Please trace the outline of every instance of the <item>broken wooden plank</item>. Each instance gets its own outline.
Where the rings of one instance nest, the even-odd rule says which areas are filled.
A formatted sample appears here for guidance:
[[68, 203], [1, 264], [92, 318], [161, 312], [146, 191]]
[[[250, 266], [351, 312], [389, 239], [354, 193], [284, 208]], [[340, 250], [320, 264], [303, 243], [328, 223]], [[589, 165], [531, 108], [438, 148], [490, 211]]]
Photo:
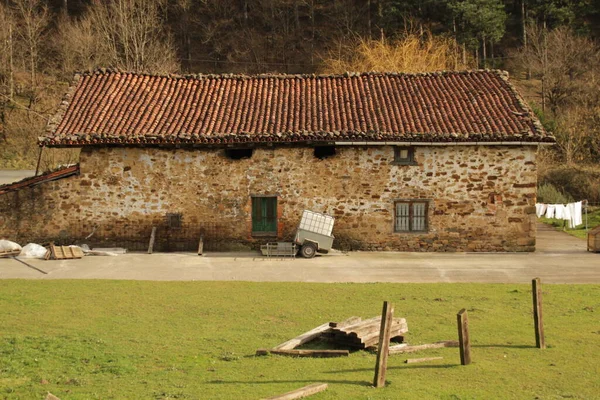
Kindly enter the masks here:
[[353, 316], [339, 323], [337, 322], [330, 322], [329, 325], [332, 328], [343, 328], [343, 327], [352, 325], [358, 323], [362, 321], [362, 317]]
[[299, 357], [329, 358], [336, 357], [346, 357], [350, 354], [348, 350], [317, 350], [309, 349], [277, 350], [272, 350], [268, 351], [272, 354], [288, 356]]
[[444, 359], [442, 358], [444, 357], [429, 357], [427, 358], [422, 358], [410, 359], [406, 359], [404, 362], [408, 364], [413, 363], [418, 363], [431, 361]]
[[[272, 348], [272, 350], [291, 350], [318, 337], [323, 333], [330, 329], [329, 322], [319, 326], [294, 338]], [[340, 323], [341, 326], [345, 326], [345, 324], [350, 323], [354, 323], [358, 317], [352, 317]]]
[[459, 341], [442, 341], [430, 344], [416, 345], [406, 345], [402, 344], [389, 347], [389, 354], [395, 354], [410, 353], [423, 350], [440, 348], [451, 347], [459, 347]]
[[281, 395], [270, 397], [265, 400], [291, 400], [298, 399], [310, 396], [317, 393], [321, 392], [327, 389], [328, 385], [325, 383], [316, 383], [304, 387]]
[[269, 350], [267, 349], [257, 349], [256, 353], [254, 354], [257, 356], [265, 356], [269, 354]]
[[379, 344], [376, 361], [374, 380], [373, 386], [377, 388], [384, 387], [387, 368], [387, 364], [389, 349], [389, 343], [391, 336], [391, 326], [393, 318], [394, 309], [392, 305], [385, 300], [383, 304], [379, 340]]
[[153, 248], [155, 240], [156, 232], [156, 227], [152, 227], [151, 237], [150, 238], [148, 250], [148, 254], [152, 254], [153, 252]]

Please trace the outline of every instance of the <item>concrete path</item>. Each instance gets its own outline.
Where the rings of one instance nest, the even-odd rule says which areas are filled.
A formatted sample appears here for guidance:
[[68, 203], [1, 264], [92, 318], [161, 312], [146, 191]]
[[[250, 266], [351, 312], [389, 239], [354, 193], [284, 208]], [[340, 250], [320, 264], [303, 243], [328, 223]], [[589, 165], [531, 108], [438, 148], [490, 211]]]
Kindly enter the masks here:
[[47, 261], [41, 260], [24, 260], [30, 267], [14, 259], [0, 259], [0, 278], [49, 279], [115, 279], [148, 280], [290, 281], [313, 282], [470, 282], [493, 283], [529, 283], [533, 277], [539, 277], [546, 283], [600, 283], [600, 254], [587, 253], [585, 241], [541, 225], [538, 234], [538, 251], [534, 253], [432, 253], [370, 252], [336, 253], [311, 259], [267, 259], [256, 253], [213, 253], [200, 257], [191, 253], [171, 253], [151, 254], [131, 253], [113, 257], [89, 257], [79, 260]]

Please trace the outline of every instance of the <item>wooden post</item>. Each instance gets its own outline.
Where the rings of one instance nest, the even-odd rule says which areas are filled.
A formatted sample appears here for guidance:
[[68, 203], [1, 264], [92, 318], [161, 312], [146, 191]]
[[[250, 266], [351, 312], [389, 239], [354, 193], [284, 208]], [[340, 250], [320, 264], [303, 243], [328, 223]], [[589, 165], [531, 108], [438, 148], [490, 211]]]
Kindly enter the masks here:
[[198, 246], [198, 255], [203, 255], [203, 235], [201, 235], [200, 238]]
[[467, 365], [471, 363], [470, 343], [468, 321], [468, 315], [466, 310], [462, 308], [457, 315], [458, 330], [459, 340], [460, 356], [462, 365]]
[[374, 381], [373, 385], [377, 388], [384, 387], [387, 367], [387, 362], [388, 356], [392, 322], [394, 309], [393, 306], [386, 301], [384, 301], [383, 306], [380, 331], [378, 348], [375, 371]]
[[148, 250], [148, 254], [152, 254], [153, 252], [153, 248], [155, 240], [156, 232], [156, 227], [153, 227], [152, 230], [149, 245]]
[[542, 349], [546, 348], [545, 342], [543, 325], [542, 304], [542, 294], [541, 283], [540, 278], [536, 278], [532, 280], [533, 309], [534, 315], [534, 319], [536, 342], [536, 347]]

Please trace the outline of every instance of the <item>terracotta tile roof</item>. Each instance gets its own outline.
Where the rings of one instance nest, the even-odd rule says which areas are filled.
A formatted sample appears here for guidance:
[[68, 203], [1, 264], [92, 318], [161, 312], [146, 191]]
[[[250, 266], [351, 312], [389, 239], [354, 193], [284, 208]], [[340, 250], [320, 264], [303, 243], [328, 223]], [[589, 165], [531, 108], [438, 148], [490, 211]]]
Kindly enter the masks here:
[[79, 165], [73, 165], [68, 167], [59, 169], [55, 171], [49, 172], [39, 176], [29, 177], [17, 182], [3, 185], [0, 185], [0, 195], [13, 191], [19, 190], [25, 188], [35, 186], [42, 183], [46, 182], [60, 179], [65, 178], [69, 176], [74, 175], [79, 173]]
[[278, 75], [240, 76], [228, 75], [162, 76], [101, 70], [77, 75], [57, 114], [51, 119], [45, 136], [40, 139], [40, 145], [65, 146], [115, 144], [217, 144], [251, 142], [320, 142], [342, 141], [499, 142], [503, 141], [554, 142], [553, 136], [546, 132], [522, 99], [509, 82], [506, 72], [488, 70], [413, 74], [387, 73], [369, 73], [328, 76], [300, 75]]

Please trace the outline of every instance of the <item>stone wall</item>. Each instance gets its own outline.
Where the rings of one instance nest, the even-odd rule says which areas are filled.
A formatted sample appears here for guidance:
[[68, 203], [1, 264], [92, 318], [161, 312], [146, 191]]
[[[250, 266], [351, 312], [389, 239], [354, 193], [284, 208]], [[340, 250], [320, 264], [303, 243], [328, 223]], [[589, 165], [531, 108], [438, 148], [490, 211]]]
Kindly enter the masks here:
[[[126, 228], [132, 240], [146, 243], [152, 225], [164, 224], [166, 213], [181, 213], [184, 225], [213, 226], [208, 239], [234, 244], [255, 246], [266, 239], [252, 236], [251, 195], [270, 195], [278, 197], [278, 240], [292, 239], [303, 208], [336, 216], [334, 247], [345, 249], [418, 251], [533, 251], [535, 244], [536, 149], [532, 146], [415, 146], [415, 165], [394, 165], [392, 146], [338, 146], [334, 156], [323, 159], [316, 158], [311, 147], [257, 148], [250, 159], [233, 160], [226, 157], [224, 149], [93, 148], [83, 149], [80, 160], [81, 175], [42, 184], [35, 187], [0, 195], [0, 235], [21, 241], [57, 239], [78, 240], [94, 232], [93, 238], [110, 240]], [[394, 233], [394, 201], [404, 199], [429, 199], [427, 233]]]

